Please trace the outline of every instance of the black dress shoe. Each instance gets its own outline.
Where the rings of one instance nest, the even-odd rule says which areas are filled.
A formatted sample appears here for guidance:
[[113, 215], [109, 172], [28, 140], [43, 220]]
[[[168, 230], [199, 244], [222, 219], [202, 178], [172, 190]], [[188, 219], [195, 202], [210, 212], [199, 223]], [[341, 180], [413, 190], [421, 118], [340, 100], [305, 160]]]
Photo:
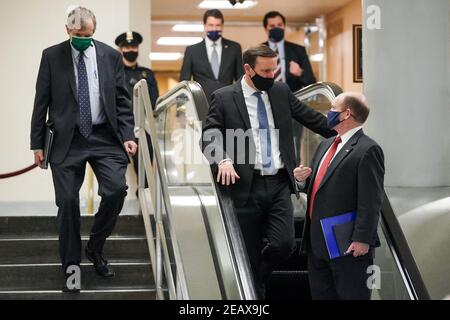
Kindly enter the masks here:
[[104, 259], [100, 253], [95, 253], [86, 248], [85, 251], [86, 256], [88, 260], [92, 262], [97, 273], [99, 275], [106, 278], [113, 277], [115, 276], [114, 272], [110, 266], [108, 264], [107, 260]]

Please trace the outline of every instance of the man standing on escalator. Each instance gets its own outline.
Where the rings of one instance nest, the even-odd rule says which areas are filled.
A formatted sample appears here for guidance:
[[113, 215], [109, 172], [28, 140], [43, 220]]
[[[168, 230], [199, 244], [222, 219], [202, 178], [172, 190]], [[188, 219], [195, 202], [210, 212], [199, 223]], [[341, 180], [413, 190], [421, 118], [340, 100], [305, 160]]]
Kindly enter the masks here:
[[[328, 114], [328, 127], [338, 132], [338, 136], [324, 141], [320, 144], [312, 161], [312, 169], [301, 166], [294, 170], [294, 175], [298, 182], [306, 182], [305, 188], [308, 194], [308, 203], [301, 252], [308, 255], [308, 270], [312, 298], [320, 300], [369, 300], [371, 291], [367, 283], [368, 277], [368, 268], [373, 265], [375, 247], [380, 245], [377, 230], [379, 215], [384, 197], [384, 156], [381, 147], [363, 132], [363, 126], [369, 114], [369, 109], [366, 98], [361, 93], [343, 93], [335, 99]], [[340, 253], [332, 256], [334, 240], [326, 232], [325, 221], [336, 221], [350, 213], [357, 218], [350, 219], [345, 223], [336, 223], [333, 227], [333, 234], [338, 244]]]

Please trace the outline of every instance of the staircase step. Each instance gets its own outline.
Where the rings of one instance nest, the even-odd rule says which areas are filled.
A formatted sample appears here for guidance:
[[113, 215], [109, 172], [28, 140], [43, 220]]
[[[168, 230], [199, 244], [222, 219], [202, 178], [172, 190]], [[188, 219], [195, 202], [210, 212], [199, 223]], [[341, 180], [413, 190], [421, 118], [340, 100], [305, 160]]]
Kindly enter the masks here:
[[[62, 289], [64, 278], [60, 264], [25, 264], [21, 265], [15, 264], [9, 265], [0, 265], [0, 291], [15, 291], [54, 290], [58, 291]], [[140, 263], [110, 263], [116, 275], [112, 278], [103, 278], [97, 275], [91, 263], [82, 263], [81, 268], [81, 288], [84, 290], [98, 290], [127, 289], [131, 290], [142, 289], [152, 289], [154, 285], [153, 275], [150, 263], [144, 262]]]
[[61, 291], [8, 291], [10, 292], [0, 291], [0, 300], [156, 300], [156, 293], [155, 289], [132, 289], [130, 290], [81, 290], [81, 292], [77, 294], [62, 293]]
[[[0, 217], [0, 238], [48, 237], [54, 236], [58, 236], [57, 224], [57, 220], [55, 216], [30, 216], [26, 217], [18, 216], [12, 217]], [[145, 231], [142, 216], [138, 215], [119, 215], [116, 226], [112, 235], [131, 236], [145, 236]], [[83, 216], [81, 218], [81, 236], [89, 236], [94, 220], [94, 216]]]
[[[57, 237], [52, 238], [6, 239], [0, 239], [0, 264], [28, 264], [59, 263], [59, 242]], [[104, 255], [109, 262], [134, 261], [134, 262], [141, 261], [150, 262], [146, 237], [116, 237], [109, 237], [105, 244]], [[88, 262], [84, 254], [84, 249], [88, 241], [88, 237], [82, 237], [82, 254], [83, 262]]]

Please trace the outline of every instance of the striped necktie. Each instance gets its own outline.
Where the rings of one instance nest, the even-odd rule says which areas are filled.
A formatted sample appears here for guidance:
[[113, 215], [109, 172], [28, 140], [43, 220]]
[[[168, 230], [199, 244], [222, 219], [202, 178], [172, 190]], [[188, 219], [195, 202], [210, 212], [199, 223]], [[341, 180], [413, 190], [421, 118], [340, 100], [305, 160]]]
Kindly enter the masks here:
[[281, 61], [278, 49], [278, 46], [277, 46], [274, 51], [277, 55], [278, 59], [277, 60], [277, 68], [275, 72], [275, 81], [279, 81], [283, 82], [283, 78], [282, 71]]

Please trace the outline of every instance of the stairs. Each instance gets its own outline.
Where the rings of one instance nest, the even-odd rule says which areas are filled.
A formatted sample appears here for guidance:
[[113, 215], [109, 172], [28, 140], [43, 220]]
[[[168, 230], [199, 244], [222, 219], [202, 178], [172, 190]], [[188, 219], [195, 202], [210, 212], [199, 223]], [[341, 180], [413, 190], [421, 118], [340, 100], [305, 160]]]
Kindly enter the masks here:
[[89, 232], [93, 222], [93, 216], [81, 216], [81, 232], [83, 243], [83, 250], [81, 268], [81, 292], [77, 294], [61, 293], [64, 277], [61, 270], [58, 251], [58, 235], [55, 217], [0, 217], [0, 300], [13, 300], [18, 299], [35, 300], [39, 299], [80, 300], [155, 300], [156, 293], [142, 217], [137, 215], [125, 215], [119, 216], [115, 230], [111, 237], [107, 240], [104, 251], [105, 257], [112, 266], [116, 274], [115, 278], [105, 279], [96, 274], [92, 265], [84, 256], [84, 248], [89, 238]]

